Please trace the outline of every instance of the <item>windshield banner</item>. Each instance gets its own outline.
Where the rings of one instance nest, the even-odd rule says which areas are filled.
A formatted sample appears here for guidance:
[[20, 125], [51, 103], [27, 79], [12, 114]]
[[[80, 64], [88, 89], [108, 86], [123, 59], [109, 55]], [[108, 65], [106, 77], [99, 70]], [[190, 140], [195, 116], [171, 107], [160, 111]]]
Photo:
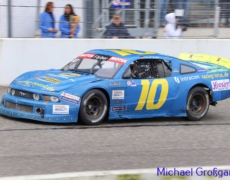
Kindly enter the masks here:
[[85, 53], [81, 55], [76, 58], [82, 59], [84, 58], [88, 59], [92, 59], [106, 61], [112, 62], [120, 64], [124, 64], [128, 61], [125, 59], [117, 57], [112, 57], [107, 55], [97, 54]]

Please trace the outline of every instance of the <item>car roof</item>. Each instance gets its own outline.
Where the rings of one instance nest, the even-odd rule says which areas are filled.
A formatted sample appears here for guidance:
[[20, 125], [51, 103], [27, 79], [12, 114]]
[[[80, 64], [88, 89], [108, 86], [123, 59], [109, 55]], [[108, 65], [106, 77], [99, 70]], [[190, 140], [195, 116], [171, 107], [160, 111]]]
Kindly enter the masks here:
[[176, 58], [174, 57], [173, 57], [157, 53], [148, 51], [135, 50], [129, 49], [95, 49], [85, 52], [88, 53], [104, 55], [112, 56], [127, 59], [129, 61], [143, 57], [147, 58], [150, 57], [157, 59], [157, 57], [162, 58], [168, 57], [169, 58]]

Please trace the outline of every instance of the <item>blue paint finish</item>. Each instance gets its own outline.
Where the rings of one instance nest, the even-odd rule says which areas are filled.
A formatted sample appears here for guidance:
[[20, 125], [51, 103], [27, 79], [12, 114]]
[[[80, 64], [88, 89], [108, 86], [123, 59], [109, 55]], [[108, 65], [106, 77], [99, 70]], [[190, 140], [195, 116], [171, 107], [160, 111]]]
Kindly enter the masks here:
[[[120, 69], [112, 79], [99, 78], [92, 74], [83, 73], [79, 72], [55, 70], [55, 69], [39, 71], [34, 71], [25, 73], [16, 78], [10, 85], [10, 88], [22, 91], [38, 94], [41, 98], [41, 100], [37, 101], [36, 100], [13, 96], [7, 93], [3, 95], [2, 100], [4, 104], [0, 103], [0, 114], [17, 118], [22, 118], [46, 122], [70, 123], [71, 122], [78, 122], [78, 115], [81, 103], [81, 100], [85, 93], [92, 89], [101, 89], [109, 94], [109, 120], [158, 117], [181, 116], [186, 116], [186, 103], [188, 94], [192, 87], [199, 85], [203, 85], [207, 87], [212, 91], [213, 101], [219, 101], [230, 97], [230, 90], [212, 89], [221, 85], [220, 81], [224, 80], [229, 81], [229, 70], [224, 67], [208, 63], [188, 61], [184, 61], [176, 58], [155, 53], [149, 54], [142, 51], [137, 51], [139, 54], [128, 53], [130, 54], [123, 56], [111, 50], [102, 50], [98, 49], [89, 51], [87, 53], [104, 55], [126, 59], [127, 61]], [[122, 75], [132, 62], [139, 59], [152, 59], [150, 60], [161, 59], [167, 61], [171, 61], [171, 66], [172, 70], [171, 77], [162, 78], [168, 82], [169, 88], [167, 98], [164, 104], [159, 109], [147, 110], [146, 105], [147, 101], [141, 110], [136, 110], [137, 105], [143, 88], [141, 82], [142, 79], [122, 79]], [[5, 107], [6, 101], [30, 106], [34, 107], [32, 113], [28, 113], [17, 110], [10, 109]], [[69, 114], [53, 114], [53, 107], [57, 105], [69, 106]], [[191, 66], [197, 69], [196, 73], [180, 74], [180, 64], [183, 64]], [[156, 90], [155, 99], [150, 102], [156, 104], [159, 102], [160, 95], [163, 90], [162, 85], [157, 85]], [[47, 102], [43, 95], [50, 96], [54, 96], [60, 98], [60, 102]], [[67, 101], [61, 98], [64, 92], [70, 95], [66, 99], [73, 97], [78, 97], [80, 101]], [[113, 97], [113, 91], [124, 92], [124, 97], [119, 99]], [[36, 113], [36, 108], [44, 108], [44, 117]], [[154, 80], [155, 79], [146, 79], [150, 82], [150, 87]]]

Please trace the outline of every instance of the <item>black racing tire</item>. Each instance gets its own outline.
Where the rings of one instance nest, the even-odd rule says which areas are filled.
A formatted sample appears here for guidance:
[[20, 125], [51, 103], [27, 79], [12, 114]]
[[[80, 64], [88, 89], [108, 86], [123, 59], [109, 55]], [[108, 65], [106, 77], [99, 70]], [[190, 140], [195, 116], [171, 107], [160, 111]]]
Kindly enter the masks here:
[[96, 125], [101, 123], [107, 116], [108, 106], [108, 102], [106, 97], [103, 92], [99, 91], [101, 90], [94, 89], [89, 91], [82, 97], [79, 114], [79, 118], [80, 122], [81, 122], [88, 125]]
[[210, 101], [209, 96], [206, 90], [201, 87], [196, 87], [191, 90], [190, 91], [188, 95], [186, 107], [187, 119], [193, 121], [198, 121], [202, 119], [207, 113], [209, 109], [209, 107]]

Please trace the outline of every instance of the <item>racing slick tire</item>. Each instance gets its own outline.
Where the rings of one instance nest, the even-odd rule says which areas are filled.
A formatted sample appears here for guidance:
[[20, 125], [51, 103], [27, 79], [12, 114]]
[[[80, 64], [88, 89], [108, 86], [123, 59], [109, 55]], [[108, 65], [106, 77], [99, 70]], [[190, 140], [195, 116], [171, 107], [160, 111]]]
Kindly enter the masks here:
[[89, 91], [83, 96], [81, 103], [79, 114], [80, 121], [85, 124], [90, 125], [95, 125], [99, 124], [107, 117], [108, 103], [107, 99], [103, 92], [99, 91], [101, 90], [94, 89]]
[[209, 109], [209, 107], [210, 101], [209, 96], [206, 90], [201, 87], [196, 87], [191, 90], [190, 91], [188, 95], [186, 108], [187, 118], [189, 120], [194, 121], [198, 121], [202, 119], [207, 113]]

